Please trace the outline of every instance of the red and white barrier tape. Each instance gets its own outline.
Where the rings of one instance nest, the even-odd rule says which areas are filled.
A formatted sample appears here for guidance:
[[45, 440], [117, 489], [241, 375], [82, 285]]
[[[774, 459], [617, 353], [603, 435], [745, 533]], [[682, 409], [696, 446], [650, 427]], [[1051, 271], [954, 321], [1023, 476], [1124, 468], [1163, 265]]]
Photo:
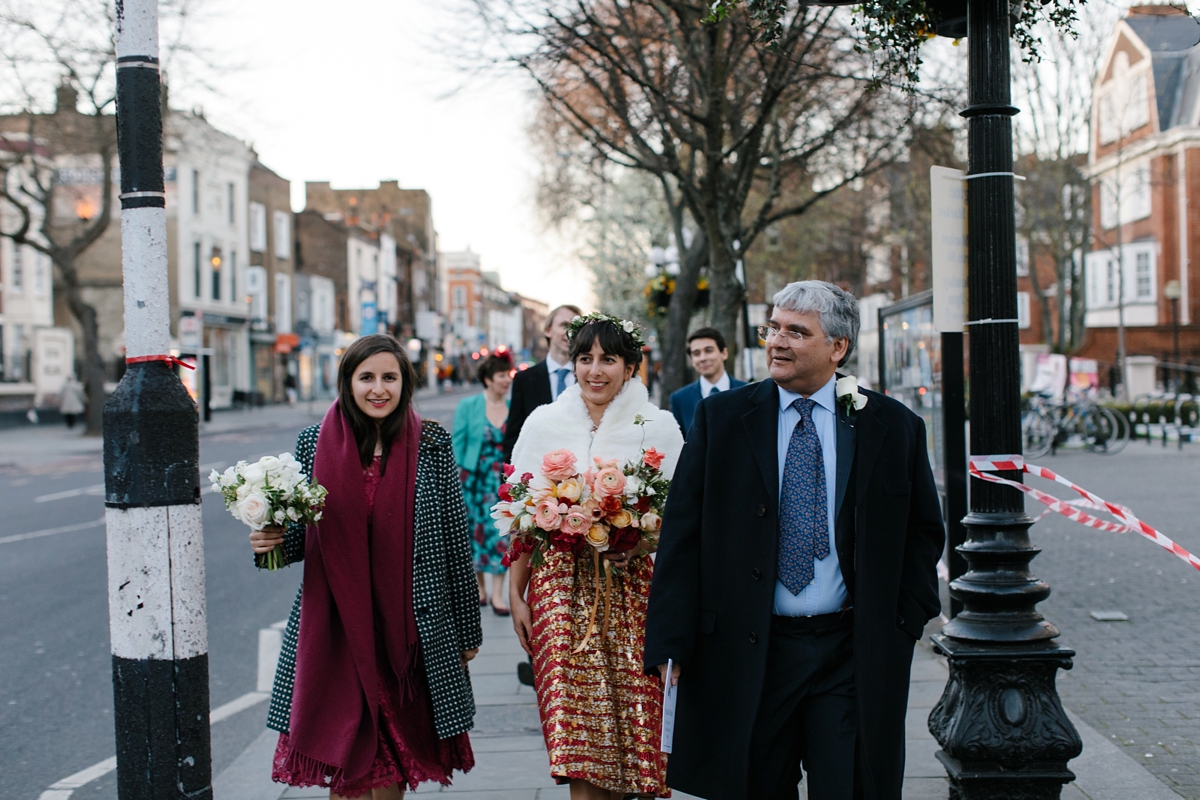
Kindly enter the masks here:
[[[969, 471], [972, 476], [984, 481], [1009, 486], [1029, 495], [1049, 509], [1081, 524], [1100, 530], [1117, 533], [1137, 533], [1149, 539], [1200, 571], [1200, 560], [1159, 531], [1138, 519], [1128, 507], [1107, 501], [1046, 468], [1026, 464], [1022, 455], [970, 456]], [[1032, 487], [989, 473], [1004, 470], [1016, 470], [1057, 482], [1070, 488], [1081, 496], [1081, 500], [1066, 502]], [[1084, 512], [1079, 506], [1106, 511], [1123, 523], [1105, 521]]]

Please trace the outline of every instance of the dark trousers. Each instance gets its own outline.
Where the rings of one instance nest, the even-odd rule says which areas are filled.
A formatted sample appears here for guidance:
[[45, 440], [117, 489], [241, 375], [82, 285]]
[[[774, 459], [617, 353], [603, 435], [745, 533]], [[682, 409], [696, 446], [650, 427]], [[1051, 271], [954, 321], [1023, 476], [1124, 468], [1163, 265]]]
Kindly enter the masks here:
[[803, 766], [809, 800], [854, 800], [854, 776], [858, 726], [854, 682], [852, 613], [839, 618], [835, 615], [809, 619], [773, 618], [765, 679], [751, 744], [749, 797], [759, 800], [797, 800]]

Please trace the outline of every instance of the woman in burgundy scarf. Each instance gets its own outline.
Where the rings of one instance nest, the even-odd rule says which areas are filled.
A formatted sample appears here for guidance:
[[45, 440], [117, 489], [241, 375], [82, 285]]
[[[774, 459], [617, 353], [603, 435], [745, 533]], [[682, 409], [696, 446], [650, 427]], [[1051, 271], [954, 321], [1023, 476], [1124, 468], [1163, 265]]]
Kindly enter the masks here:
[[422, 421], [410, 405], [417, 376], [401, 344], [389, 335], [372, 335], [358, 339], [344, 352], [338, 372], [338, 397], [321, 423], [300, 433], [296, 457], [328, 492], [323, 519], [315, 526], [265, 529], [250, 536], [256, 555], [282, 546], [287, 564], [304, 559], [304, 580], [286, 630], [267, 725], [281, 733], [274, 760], [273, 779], [290, 785], [330, 787], [330, 798], [371, 796], [374, 800], [394, 800], [426, 780], [449, 785], [453, 770], [468, 771], [475, 763], [467, 732], [473, 726], [474, 706], [466, 663], [477, 653], [482, 637], [464, 505], [448, 433], [434, 421]]

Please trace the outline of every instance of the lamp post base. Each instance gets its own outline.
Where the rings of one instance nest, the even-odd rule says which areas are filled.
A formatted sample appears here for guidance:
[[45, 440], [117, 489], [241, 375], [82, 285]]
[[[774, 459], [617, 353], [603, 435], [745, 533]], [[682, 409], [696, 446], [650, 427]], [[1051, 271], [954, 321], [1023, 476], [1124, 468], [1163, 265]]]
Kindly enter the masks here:
[[1061, 788], [1075, 778], [1066, 763], [1082, 752], [1082, 741], [1058, 699], [1055, 683], [1057, 669], [1071, 669], [1074, 652], [1050, 643], [1002, 646], [961, 642], [940, 634], [933, 637], [933, 646], [949, 660], [949, 678], [943, 695], [930, 714], [927, 726], [943, 749], [936, 754], [948, 771], [951, 800], [1054, 800], [1060, 797]]

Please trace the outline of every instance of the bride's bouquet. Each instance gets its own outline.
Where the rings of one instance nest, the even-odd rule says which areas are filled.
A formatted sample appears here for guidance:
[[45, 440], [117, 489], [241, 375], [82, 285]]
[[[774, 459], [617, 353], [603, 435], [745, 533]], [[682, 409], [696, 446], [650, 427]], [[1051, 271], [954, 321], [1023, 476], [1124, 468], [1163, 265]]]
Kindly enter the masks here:
[[[253, 464], [242, 461], [220, 473], [213, 469], [209, 477], [214, 492], [221, 494], [227, 508], [233, 516], [256, 531], [268, 526], [292, 523], [312, 524], [321, 520], [327, 490], [318, 484], [309, 481], [297, 460], [288, 452], [277, 457], [265, 456]], [[277, 547], [268, 553], [256, 555], [258, 565], [274, 571], [283, 565], [281, 549]]]
[[644, 540], [651, 549], [656, 548], [669, 481], [660, 470], [665, 455], [652, 448], [642, 450], [640, 457], [621, 465], [615, 460], [593, 459], [594, 465], [583, 472], [578, 471], [576, 455], [564, 448], [544, 455], [539, 477], [527, 472], [517, 477], [511, 464], [504, 467], [506, 479], [501, 485], [491, 514], [500, 533], [513, 533], [503, 564], [507, 565], [529, 552], [533, 566], [539, 566], [549, 548], [578, 553], [590, 546], [597, 554], [608, 550], [629, 551]]

